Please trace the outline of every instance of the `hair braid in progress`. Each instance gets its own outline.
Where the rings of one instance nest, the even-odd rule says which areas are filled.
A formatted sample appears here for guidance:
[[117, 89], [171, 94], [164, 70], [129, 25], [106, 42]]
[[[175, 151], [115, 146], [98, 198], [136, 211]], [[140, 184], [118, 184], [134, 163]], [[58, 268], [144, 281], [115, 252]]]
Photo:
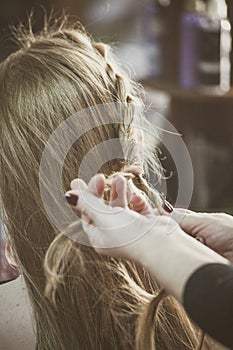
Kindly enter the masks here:
[[[133, 128], [129, 126], [133, 120], [133, 112], [134, 98], [128, 94], [128, 82], [124, 75], [117, 73], [109, 61], [109, 56], [110, 48], [106, 44], [94, 42], [92, 45], [106, 61], [106, 71], [109, 77], [114, 83], [116, 91], [117, 101], [118, 101], [127, 105], [130, 104], [131, 118], [129, 119], [126, 128], [124, 123], [122, 123], [119, 129], [119, 136], [132, 140], [132, 147], [135, 148], [134, 141], [135, 143]], [[136, 335], [136, 342], [137, 350], [155, 349], [155, 341], [154, 330], [155, 316], [157, 312], [159, 304], [167, 294], [162, 289], [159, 294], [153, 297], [139, 317]], [[131, 180], [135, 186], [139, 189], [141, 193], [146, 194], [151, 204], [161, 212], [163, 211], [161, 198], [156, 190], [153, 189], [143, 177], [143, 170], [139, 167], [137, 162], [134, 163], [136, 164], [126, 165], [119, 171], [113, 173], [107, 177], [107, 185], [111, 185], [112, 179], [118, 175], [124, 176], [128, 181], [128, 187], [130, 187]], [[53, 274], [56, 276], [56, 272], [51, 274], [50, 284], [46, 286], [53, 285], [52, 292], [53, 301], [55, 299], [56, 283], [52, 282]], [[77, 229], [73, 223], [72, 228], [72, 233]], [[56, 263], [52, 262], [52, 267], [56, 266]], [[80, 228], [79, 222], [76, 226]], [[49, 254], [48, 250], [47, 257], [48, 261]], [[57, 249], [55, 244], [54, 250], [58, 250]], [[56, 282], [60, 280], [55, 278]], [[109, 196], [105, 194], [107, 199]], [[108, 192], [108, 187], [105, 192]]]
[[[4, 219], [25, 279], [36, 323], [37, 350], [77, 350], [127, 350], [152, 350], [155, 346], [157, 350], [193, 350], [198, 345], [199, 333], [197, 327], [193, 325], [178, 302], [161, 290], [155, 280], [141, 267], [128, 260], [100, 256], [92, 248], [73, 241], [63, 233], [58, 233], [48, 219], [40, 196], [38, 175], [41, 155], [50, 135], [56, 127], [72, 114], [94, 105], [118, 102], [125, 106], [126, 114], [118, 126], [104, 125], [83, 135], [71, 148], [63, 166], [63, 175], [64, 193], [69, 187], [69, 183], [76, 175], [83, 158], [87, 152], [101, 142], [116, 138], [129, 141], [123, 159], [105, 163], [100, 169], [107, 177], [106, 198], [113, 178], [119, 173], [127, 178], [129, 194], [133, 184], [146, 196], [153, 206], [161, 210], [161, 200], [159, 194], [147, 181], [149, 167], [160, 178], [161, 169], [155, 150], [156, 133], [144, 140], [143, 149], [138, 149], [138, 129], [134, 127], [134, 118], [138, 118], [139, 125], [150, 127], [143, 114], [137, 114], [137, 105], [143, 107], [140, 86], [132, 81], [121, 69], [108, 45], [97, 43], [88, 35], [80, 24], [70, 25], [66, 19], [61, 19], [52, 24], [46, 21], [43, 32], [35, 35], [30, 27], [28, 32], [22, 28], [16, 31], [21, 48], [0, 65], [0, 92], [1, 96], [0, 113], [2, 126], [0, 132], [0, 146], [2, 150], [0, 188]], [[66, 230], [78, 234], [78, 220]], [[202, 349], [213, 349], [212, 344], [204, 340]], [[64, 215], [61, 203], [55, 203], [59, 215]], [[48, 187], [48, 193], [53, 199], [53, 191]], [[10, 182], [12, 191], [7, 191]]]

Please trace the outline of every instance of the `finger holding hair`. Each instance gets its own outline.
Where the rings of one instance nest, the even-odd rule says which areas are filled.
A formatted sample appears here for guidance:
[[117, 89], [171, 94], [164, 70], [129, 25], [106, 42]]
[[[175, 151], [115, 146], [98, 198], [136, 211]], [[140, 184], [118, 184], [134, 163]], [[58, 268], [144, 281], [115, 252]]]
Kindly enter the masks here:
[[131, 209], [142, 215], [148, 216], [149, 215], [153, 214], [153, 210], [152, 208], [146, 200], [146, 199], [143, 195], [139, 194], [132, 194], [129, 204], [130, 209]]
[[87, 190], [83, 190], [79, 189], [81, 190], [73, 190], [69, 191], [65, 194], [65, 198], [72, 208], [76, 210], [82, 214], [82, 215], [86, 215], [89, 219], [93, 221], [95, 225], [99, 225], [103, 224], [103, 220], [106, 220], [108, 216], [105, 214], [111, 214], [111, 213], [113, 209], [112, 207], [104, 203], [103, 199], [96, 196], [91, 193]]
[[80, 178], [75, 178], [77, 179], [73, 179], [70, 184], [71, 189], [74, 190], [79, 190], [79, 189], [83, 190], [87, 190], [88, 187], [85, 181]]
[[[85, 181], [80, 178], [75, 178], [77, 179], [72, 180], [70, 185], [72, 190], [87, 190], [88, 188], [88, 187]], [[72, 205], [72, 201], [76, 202], [75, 201], [75, 197], [74, 196], [72, 200], [72, 196], [67, 194], [67, 196], [65, 196], [66, 199], [69, 204]], [[89, 223], [92, 221], [84, 214], [82, 214], [81, 217], [85, 222]], [[69, 201], [70, 199], [71, 203]]]
[[203, 218], [204, 213], [198, 213], [182, 208], [176, 208], [171, 215], [174, 220], [179, 224], [182, 229], [190, 235], [195, 237], [197, 235], [200, 230], [200, 218]]
[[102, 197], [104, 193], [106, 183], [106, 179], [104, 175], [105, 174], [98, 174], [94, 176], [93, 176], [89, 182], [88, 185], [88, 191], [94, 195], [98, 197]]
[[117, 175], [113, 180], [110, 191], [110, 203], [112, 207], [117, 207], [115, 206], [122, 207], [126, 207], [127, 205], [127, 197], [126, 193], [127, 185], [126, 180], [123, 176]]

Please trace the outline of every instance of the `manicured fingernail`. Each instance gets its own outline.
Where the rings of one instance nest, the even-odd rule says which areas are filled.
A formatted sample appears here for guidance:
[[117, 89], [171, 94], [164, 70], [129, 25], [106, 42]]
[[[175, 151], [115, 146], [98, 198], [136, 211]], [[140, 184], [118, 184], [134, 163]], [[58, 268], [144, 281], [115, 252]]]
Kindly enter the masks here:
[[166, 200], [164, 200], [163, 204], [163, 208], [166, 212], [170, 213], [174, 211], [172, 210], [174, 209], [172, 205]]
[[75, 206], [77, 205], [78, 200], [78, 196], [70, 193], [66, 193], [65, 196], [65, 198], [70, 205]]

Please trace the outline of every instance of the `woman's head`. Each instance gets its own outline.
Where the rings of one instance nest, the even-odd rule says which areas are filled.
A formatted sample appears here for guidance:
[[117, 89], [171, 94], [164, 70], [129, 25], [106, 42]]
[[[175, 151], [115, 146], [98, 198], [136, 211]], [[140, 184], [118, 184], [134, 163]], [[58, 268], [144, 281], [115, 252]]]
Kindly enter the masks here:
[[[138, 150], [137, 133], [131, 123], [136, 119], [145, 124], [146, 120], [142, 114], [143, 103], [139, 96], [140, 91], [139, 86], [122, 73], [120, 68], [107, 45], [95, 42], [92, 38], [88, 36], [80, 25], [72, 26], [67, 25], [64, 20], [60, 26], [55, 25], [48, 30], [46, 25], [43, 32], [33, 36], [32, 31], [18, 33], [18, 39], [22, 47], [1, 64], [0, 77], [0, 88], [2, 99], [0, 109], [2, 125], [2, 138], [7, 140], [4, 145], [2, 155], [5, 172], [10, 171], [14, 179], [13, 183], [17, 186], [27, 185], [36, 205], [41, 205], [38, 184], [39, 165], [43, 151], [55, 129], [75, 113], [95, 107], [91, 117], [75, 117], [75, 128], [81, 134], [70, 149], [62, 166], [64, 191], [68, 189], [70, 181], [79, 174], [80, 165], [90, 150], [94, 150], [97, 145], [109, 140], [129, 139], [128, 148], [124, 147], [121, 158], [116, 158], [105, 161], [104, 154], [96, 152], [94, 159], [98, 166], [97, 171], [101, 171], [107, 175], [120, 170], [124, 167], [133, 165], [138, 167], [137, 172], [141, 173], [148, 163], [153, 166], [153, 171], [159, 173], [159, 166], [154, 153], [154, 143], [148, 133], [144, 145], [144, 162]], [[70, 135], [64, 131], [54, 148], [54, 152], [58, 162], [63, 163], [63, 159], [60, 159], [59, 146], [64, 144]], [[115, 107], [109, 107], [109, 103], [115, 103]], [[105, 153], [111, 151], [105, 145]], [[49, 168], [51, 164], [45, 164]], [[111, 114], [109, 119], [107, 113]]]
[[[21, 48], [0, 65], [1, 172], [0, 183], [2, 214], [27, 285], [33, 308], [36, 322], [38, 349], [134, 349], [136, 329], [138, 318], [143, 309], [158, 291], [158, 286], [147, 273], [130, 262], [98, 256], [93, 249], [76, 243], [63, 235], [57, 236], [56, 227], [49, 220], [40, 197], [39, 178], [39, 170], [42, 153], [51, 134], [61, 123], [75, 113], [89, 107], [115, 102], [124, 104], [126, 120], [122, 120], [118, 123], [106, 124], [102, 122], [100, 112], [93, 117], [100, 118], [100, 126], [85, 133], [72, 145], [63, 164], [62, 181], [65, 192], [69, 187], [69, 183], [78, 173], [80, 165], [86, 154], [97, 145], [107, 140], [125, 138], [129, 140], [129, 158], [113, 159], [106, 162], [102, 161], [100, 155], [100, 171], [107, 175], [123, 170], [131, 171], [135, 175], [135, 183], [143, 192], [153, 193], [142, 177], [143, 166], [146, 170], [146, 162], [152, 164], [156, 173], [160, 167], [153, 154], [154, 145], [146, 140], [144, 147], [145, 163], [139, 157], [135, 131], [131, 124], [135, 115], [136, 105], [142, 107], [138, 86], [122, 73], [108, 46], [96, 42], [86, 34], [81, 26], [69, 26], [63, 21], [60, 26], [56, 25], [37, 35], [33, 34], [31, 30], [26, 34], [21, 31], [20, 36]], [[196, 341], [195, 331], [174, 301], [169, 301], [161, 310], [157, 336], [158, 349], [191, 349]], [[50, 295], [54, 298], [53, 302], [44, 294], [46, 283], [45, 272], [49, 275]], [[48, 265], [45, 271], [43, 265], [48, 248], [47, 261]], [[57, 210], [62, 212], [62, 205], [55, 203]], [[139, 120], [144, 120], [143, 114], [138, 114]]]

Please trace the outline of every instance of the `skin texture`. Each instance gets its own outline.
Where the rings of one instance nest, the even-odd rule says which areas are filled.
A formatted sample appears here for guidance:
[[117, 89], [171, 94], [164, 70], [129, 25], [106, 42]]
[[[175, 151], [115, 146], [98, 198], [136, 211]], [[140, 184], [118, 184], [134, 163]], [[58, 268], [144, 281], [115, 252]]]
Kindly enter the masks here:
[[[136, 350], [152, 349], [155, 341], [157, 349], [187, 350], [195, 348], [199, 340], [199, 330], [191, 322], [179, 304], [170, 296], [160, 307], [161, 316], [157, 317], [155, 306], [158, 301], [160, 287], [154, 277], [133, 261], [101, 256], [92, 248], [71, 239], [68, 234], [70, 224], [60, 233], [49, 219], [41, 197], [40, 184], [44, 184], [51, 208], [55, 208], [57, 216], [61, 218], [65, 227], [69, 208], [65, 208], [61, 191], [59, 201], [55, 194], [59, 189], [54, 181], [47, 182], [47, 171], [58, 174], [63, 188], [69, 188], [70, 181], [80, 173], [80, 168], [90, 151], [98, 169], [108, 177], [109, 185], [116, 174], [122, 174], [148, 197], [153, 206], [159, 207], [162, 201], [157, 191], [146, 181], [150, 169], [160, 178], [162, 169], [156, 153], [157, 138], [143, 112], [144, 104], [140, 96], [144, 96], [141, 87], [130, 79], [119, 66], [109, 46], [95, 41], [79, 23], [70, 24], [63, 18], [51, 22], [46, 20], [42, 32], [34, 34], [33, 27], [21, 28], [16, 34], [21, 47], [0, 65], [0, 90], [1, 94], [0, 113], [1, 118], [0, 139], [2, 153], [0, 182], [3, 219], [12, 242], [12, 247], [23, 275], [32, 307], [36, 328], [37, 349], [75, 350], [80, 349]], [[69, 144], [67, 134], [62, 132], [52, 148], [51, 154], [55, 164], [47, 158], [45, 175], [40, 176], [41, 157], [52, 133], [69, 117], [87, 108], [91, 111], [90, 118], [79, 119], [75, 123], [76, 128], [69, 129], [76, 140], [69, 149], [64, 162], [61, 158], [60, 146]], [[112, 224], [109, 219], [114, 219], [122, 213], [127, 225], [132, 218], [137, 220], [137, 232], [141, 235], [143, 231], [138, 229], [143, 222], [151, 226], [151, 219], [145, 216], [142, 221], [135, 211], [128, 216], [129, 209], [116, 206], [106, 222]], [[105, 152], [99, 152], [96, 146], [115, 139], [119, 140], [120, 158], [106, 158]], [[135, 119], [139, 121], [142, 130], [150, 126], [150, 132], [143, 143], [143, 147], [138, 147], [134, 124]], [[107, 104], [116, 102], [117, 106], [108, 109], [107, 124], [103, 113], [95, 113], [94, 106]], [[135, 240], [134, 231], [129, 231], [131, 243], [138, 247], [142, 240]], [[118, 245], [129, 237], [117, 234]], [[123, 114], [119, 113], [118, 102], [124, 106]], [[77, 224], [81, 235], [80, 220], [74, 220], [73, 225]], [[56, 171], [58, 163], [62, 166], [62, 173]], [[211, 349], [206, 339], [203, 349]], [[84, 129], [88, 131], [78, 137], [79, 131]], [[105, 199], [109, 200], [109, 189], [107, 189]], [[161, 263], [160, 255], [156, 253], [156, 259]], [[164, 242], [162, 232], [162, 223], [160, 239]], [[110, 246], [110, 235], [104, 235], [108, 240]], [[134, 194], [128, 191], [127, 199]], [[99, 125], [93, 128], [93, 121]], [[122, 147], [125, 140], [128, 147]], [[167, 222], [169, 218], [159, 220]], [[139, 251], [135, 248], [132, 253]]]
[[229, 260], [233, 264], [233, 217], [229, 215], [222, 213], [197, 213], [189, 210], [183, 209], [175, 209], [171, 217], [178, 222], [180, 226], [185, 232], [201, 241], [209, 247]]
[[[5, 350], [12, 350], [19, 347], [28, 350], [35, 348], [35, 335], [33, 331], [33, 326], [27, 293], [22, 276], [14, 281], [1, 286], [0, 291], [1, 317], [0, 330], [1, 344]], [[72, 181], [71, 186], [75, 193], [82, 191], [86, 192], [87, 191], [99, 201], [98, 197], [101, 197], [103, 193], [105, 184], [105, 177], [101, 174], [94, 178], [93, 177], [88, 185], [80, 179], [76, 179]], [[122, 207], [127, 205], [127, 202], [125, 192], [125, 180], [118, 176], [113, 182], [111, 190], [111, 207]], [[126, 208], [126, 214], [131, 214], [135, 215], [140, 214], [140, 217], [146, 216], [149, 221], [150, 216], [158, 214], [153, 210], [152, 210], [142, 197], [139, 195], [134, 194], [131, 198], [129, 205], [135, 210], [134, 214], [133, 211]], [[134, 259], [145, 265], [150, 269], [150, 262], [151, 256], [148, 254], [147, 259], [135, 241], [134, 248], [130, 245], [124, 251], [125, 255], [133, 253]], [[153, 233], [151, 236], [154, 241], [150, 241], [150, 246], [152, 243], [152, 252], [156, 251], [156, 245], [158, 241], [154, 239]], [[118, 248], [111, 251], [112, 254], [123, 254], [123, 248]], [[82, 219], [88, 223], [91, 223], [90, 218], [86, 215], [82, 213]], [[206, 252], [206, 247], [193, 240], [198, 247], [202, 247]], [[11, 334], [14, 334], [14, 337], [9, 337], [9, 322], [11, 325]], [[165, 219], [162, 223], [169, 219], [169, 217], [165, 217]], [[148, 246], [144, 246], [144, 248], [148, 251]], [[139, 255], [136, 255], [136, 250], [138, 251]], [[114, 236], [117, 235], [115, 231]], [[140, 239], [139, 242], [143, 243]]]
[[[71, 132], [76, 140], [70, 148], [64, 162], [60, 157], [60, 146], [67, 143], [66, 133], [58, 138], [52, 154], [56, 164], [62, 165], [61, 182], [64, 189], [69, 188], [70, 181], [78, 174], [82, 163], [89, 151], [96, 150], [94, 160], [108, 179], [110, 185], [115, 175], [121, 173], [150, 199], [155, 207], [162, 203], [160, 196], [146, 180], [150, 168], [159, 178], [162, 170], [155, 151], [157, 142], [156, 133], [150, 132], [143, 143], [143, 149], [138, 147], [134, 124], [134, 119], [139, 121], [143, 128], [150, 125], [145, 118], [141, 87], [130, 79], [118, 65], [108, 45], [95, 42], [78, 23], [68, 24], [65, 18], [50, 24], [46, 22], [41, 32], [35, 34], [30, 25], [28, 30], [20, 27], [19, 35], [20, 49], [0, 65], [1, 117], [0, 139], [2, 152], [0, 185], [3, 216], [27, 289], [31, 303], [36, 327], [36, 341], [38, 349], [70, 350], [104, 348], [111, 350], [141, 350], [153, 348], [153, 341], [159, 350], [169, 349], [182, 350], [195, 347], [199, 340], [199, 331], [172, 296], [160, 306], [161, 316], [156, 319], [154, 306], [158, 301], [160, 288], [153, 276], [132, 261], [99, 255], [93, 248], [74, 241], [66, 234], [70, 227], [65, 227], [65, 232], [59, 232], [47, 215], [41, 196], [39, 182], [44, 183], [51, 207], [55, 206], [56, 214], [65, 222], [70, 208], [65, 208], [62, 196], [57, 201], [54, 194], [58, 189], [54, 181], [46, 183], [47, 171], [57, 171], [48, 158], [45, 176], [39, 176], [42, 155], [49, 138], [59, 125], [78, 112], [90, 107], [94, 118], [84, 118], [74, 124], [79, 128], [80, 124], [88, 131], [78, 138], [75, 127]], [[122, 156], [106, 161], [105, 152], [99, 152], [96, 146], [117, 138]], [[124, 107], [123, 116], [116, 107], [111, 106], [107, 125], [103, 113], [95, 113], [92, 107], [110, 103], [122, 103]], [[123, 207], [111, 207], [119, 212], [125, 212], [126, 224], [130, 219]], [[144, 221], [150, 225], [150, 219], [144, 216]], [[104, 196], [109, 201], [109, 188]], [[123, 140], [127, 141], [127, 148], [123, 147]], [[100, 126], [93, 128], [93, 121]], [[128, 236], [118, 235], [119, 240]], [[205, 350], [210, 348], [205, 341]]]
[[[186, 234], [170, 216], [166, 215], [160, 215], [149, 206], [140, 195], [134, 195], [133, 198], [134, 207], [138, 209], [138, 212], [131, 210], [127, 207], [126, 194], [126, 180], [123, 178], [116, 178], [113, 185], [111, 197], [113, 200], [109, 205], [105, 204], [101, 198], [103, 194], [104, 184], [105, 180], [103, 175], [96, 175], [90, 182], [88, 186], [81, 180], [76, 180], [71, 184], [72, 190], [68, 193], [78, 196], [77, 205], [72, 207], [82, 213], [82, 224], [84, 229], [87, 234], [92, 245], [98, 253], [112, 255], [116, 257], [126, 257], [134, 260], [140, 263], [150, 271], [164, 288], [182, 302], [183, 294], [186, 283], [193, 272], [202, 266], [209, 263], [219, 263], [228, 264], [229, 261]], [[140, 232], [144, 232], [145, 234], [140, 236]], [[114, 206], [116, 202], [119, 206]], [[131, 200], [128, 206], [131, 206]]]

